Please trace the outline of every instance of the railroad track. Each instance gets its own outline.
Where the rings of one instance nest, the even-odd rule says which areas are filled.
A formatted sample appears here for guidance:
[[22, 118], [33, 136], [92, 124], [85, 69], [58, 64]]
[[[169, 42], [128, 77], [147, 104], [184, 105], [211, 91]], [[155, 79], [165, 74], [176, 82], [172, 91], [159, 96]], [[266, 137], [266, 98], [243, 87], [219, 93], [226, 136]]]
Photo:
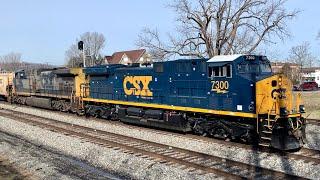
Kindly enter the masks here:
[[215, 175], [233, 179], [254, 178], [273, 179], [275, 178], [280, 179], [284, 178], [301, 179], [300, 177], [260, 167], [215, 156], [166, 145], [157, 143], [134, 138], [99, 130], [94, 129], [82, 126], [59, 121], [56, 120], [14, 111], [2, 110], [0, 112], [0, 116], [6, 117], [18, 121], [61, 133], [72, 136], [75, 136], [84, 139], [102, 146], [119, 150], [123, 152], [151, 159], [158, 162], [164, 163], [201, 174], [206, 174], [211, 173]]
[[[76, 117], [84, 120], [88, 120], [97, 122], [105, 124], [110, 124], [115, 125], [126, 128], [136, 130], [142, 130], [140, 131], [155, 133], [161, 135], [173, 136], [174, 137], [197, 141], [200, 142], [220, 144], [226, 146], [232, 147], [236, 147], [260, 153], [268, 153], [275, 154], [284, 158], [289, 158], [303, 161], [307, 163], [311, 162], [314, 164], [320, 164], [320, 151], [312, 149], [306, 148], [302, 148], [297, 152], [287, 152], [279, 151], [275, 149], [271, 149], [270, 147], [258, 146], [229, 141], [225, 141], [213, 138], [200, 136], [199, 135], [185, 134], [177, 133], [175, 132], [156, 129], [153, 129], [126, 124], [116, 121], [109, 121], [104, 119], [87, 117], [88, 118], [80, 117]], [[73, 114], [66, 113], [63, 114], [73, 118], [76, 116]], [[52, 113], [53, 112], [49, 110], [41, 109], [41, 110]], [[318, 121], [317, 119], [313, 121]], [[18, 111], [13, 111], [16, 112]]]
[[318, 119], [307, 119], [307, 124], [311, 124], [315, 125], [320, 126], [320, 120]]
[[270, 147], [260, 146], [253, 145], [240, 143], [238, 142], [226, 141], [213, 138], [190, 134], [183, 134], [174, 132], [166, 131], [156, 129], [153, 129], [142, 127], [120, 123], [117, 121], [107, 121], [103, 119], [95, 118], [90, 118], [90, 120], [102, 123], [107, 123], [114, 124], [118, 126], [120, 126], [131, 129], [136, 129], [149, 132], [155, 133], [161, 135], [173, 136], [175, 137], [182, 138], [190, 140], [191, 139], [195, 141], [202, 142], [206, 142], [220, 144], [222, 145], [236, 147], [248, 150], [252, 150], [257, 152], [260, 153], [264, 152], [265, 153], [269, 153], [278, 155], [284, 158], [289, 158], [297, 160], [301, 160], [307, 163], [311, 162], [315, 164], [320, 164], [320, 151], [318, 150], [306, 148], [302, 148], [300, 149], [296, 152], [286, 152], [277, 150]]

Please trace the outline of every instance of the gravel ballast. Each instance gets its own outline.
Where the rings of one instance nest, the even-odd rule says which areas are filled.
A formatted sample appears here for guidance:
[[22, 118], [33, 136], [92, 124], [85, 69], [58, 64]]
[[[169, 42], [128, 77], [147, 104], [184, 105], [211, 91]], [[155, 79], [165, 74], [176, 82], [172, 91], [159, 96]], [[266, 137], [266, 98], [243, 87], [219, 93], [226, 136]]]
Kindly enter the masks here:
[[[137, 128], [129, 128], [120, 124], [108, 123], [103, 123], [95, 121], [85, 120], [76, 116], [71, 116], [62, 113], [45, 111], [28, 107], [22, 107], [6, 104], [0, 104], [1, 108], [24, 112], [58, 120], [76, 124], [133, 137], [191, 150], [252, 164], [284, 172], [291, 174], [313, 179], [317, 179], [320, 175], [319, 169], [320, 165], [316, 165], [309, 163], [288, 159], [269, 153], [257, 153], [253, 150], [247, 150], [231, 146], [227, 146], [211, 142], [203, 141], [195, 141], [191, 138], [178, 136], [171, 136], [167, 134], [161, 134], [150, 131], [143, 131]], [[126, 154], [115, 150], [101, 147], [88, 142], [83, 142], [78, 139], [51, 132], [46, 131], [36, 127], [32, 127], [3, 117], [0, 126], [1, 129], [15, 134], [19, 134], [40, 144], [45, 144], [50, 147], [58, 149], [66, 154], [74, 156], [89, 162], [97, 166], [105, 168], [113, 172], [124, 172], [131, 177], [141, 179], [139, 178], [155, 179], [159, 178], [170, 179], [172, 178], [177, 179], [184, 178], [188, 179], [199, 178], [203, 179], [204, 177], [189, 173], [183, 170], [162, 164], [154, 163], [153, 161]], [[309, 125], [306, 133], [313, 132], [315, 136], [307, 134], [308, 142], [305, 147], [320, 149], [319, 142], [319, 128]], [[212, 178], [209, 175], [205, 178]]]
[[120, 176], [116, 176], [94, 167], [84, 162], [78, 160], [72, 157], [68, 157], [60, 153], [42, 145], [32, 143], [27, 140], [23, 139], [23, 137], [6, 133], [0, 131], [0, 159], [5, 156], [5, 163], [16, 169], [21, 174], [25, 177], [31, 179], [111, 179], [115, 180], [124, 178]]
[[[36, 144], [48, 147], [63, 154], [77, 158], [96, 166], [107, 170], [116, 174], [119, 174], [124, 177], [136, 179], [209, 179], [218, 178], [212, 174], [203, 175], [199, 175], [195, 172], [189, 172], [185, 170], [150, 160], [147, 158], [137, 157], [133, 155], [124, 153], [120, 150], [116, 150], [104, 147], [76, 138], [45, 130], [38, 127], [28, 125], [6, 118], [0, 117], [0, 131], [6, 132], [14, 134], [19, 134], [22, 138], [27, 139], [35, 144]], [[69, 179], [67, 176], [63, 178]]]
[[7, 159], [0, 156], [0, 179], [9, 180], [11, 179], [16, 180], [21, 180], [27, 178], [24, 176], [15, 169], [15, 167], [13, 167]]

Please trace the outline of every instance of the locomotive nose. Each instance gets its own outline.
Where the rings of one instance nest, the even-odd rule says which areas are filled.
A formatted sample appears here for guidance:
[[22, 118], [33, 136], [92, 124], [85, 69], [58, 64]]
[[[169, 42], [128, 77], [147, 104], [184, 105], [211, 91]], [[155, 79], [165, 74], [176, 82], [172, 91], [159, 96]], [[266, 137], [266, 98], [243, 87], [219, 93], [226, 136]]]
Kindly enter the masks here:
[[[271, 146], [274, 148], [282, 150], [290, 150], [299, 149], [302, 145], [304, 141], [305, 137], [305, 130], [304, 132], [305, 123], [304, 118], [301, 116], [304, 111], [300, 102], [300, 95], [294, 95], [292, 92], [292, 84], [290, 80], [283, 75], [279, 74], [280, 75], [274, 75], [265, 79], [261, 80], [256, 83], [256, 103], [257, 115], [260, 119], [260, 122], [258, 122], [258, 131], [261, 139], [268, 139]], [[267, 138], [263, 136], [268, 136], [263, 132], [267, 132], [270, 134]]]

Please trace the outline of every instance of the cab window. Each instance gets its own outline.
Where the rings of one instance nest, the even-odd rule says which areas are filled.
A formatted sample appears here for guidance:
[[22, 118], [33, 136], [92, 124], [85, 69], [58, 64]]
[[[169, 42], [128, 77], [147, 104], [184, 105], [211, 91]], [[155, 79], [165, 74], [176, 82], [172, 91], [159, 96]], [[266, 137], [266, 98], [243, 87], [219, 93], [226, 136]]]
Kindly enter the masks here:
[[268, 73], [272, 72], [271, 67], [269, 63], [254, 64], [244, 63], [243, 63], [238, 65], [238, 69], [239, 73]]
[[249, 65], [245, 63], [243, 64], [239, 64], [238, 67], [238, 72], [241, 73], [245, 73], [249, 71]]
[[238, 72], [241, 73], [259, 73], [259, 65], [255, 64], [241, 63], [243, 64], [239, 64], [238, 67]]
[[232, 65], [227, 65], [226, 72], [226, 76], [227, 78], [231, 78], [232, 76]]
[[268, 63], [262, 63], [264, 64], [260, 64], [260, 71], [263, 73], [271, 73], [272, 72], [271, 65]]
[[210, 67], [208, 69], [208, 76], [211, 77], [224, 77], [231, 78], [232, 76], [232, 65], [228, 64], [224, 66]]

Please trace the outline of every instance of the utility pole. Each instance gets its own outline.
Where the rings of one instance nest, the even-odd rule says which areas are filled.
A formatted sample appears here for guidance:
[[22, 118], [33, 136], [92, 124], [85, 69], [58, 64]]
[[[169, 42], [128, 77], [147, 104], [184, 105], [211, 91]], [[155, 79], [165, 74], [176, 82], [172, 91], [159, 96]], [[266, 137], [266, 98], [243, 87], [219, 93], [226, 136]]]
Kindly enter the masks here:
[[86, 58], [84, 49], [82, 50], [83, 56], [83, 67], [86, 67]]

